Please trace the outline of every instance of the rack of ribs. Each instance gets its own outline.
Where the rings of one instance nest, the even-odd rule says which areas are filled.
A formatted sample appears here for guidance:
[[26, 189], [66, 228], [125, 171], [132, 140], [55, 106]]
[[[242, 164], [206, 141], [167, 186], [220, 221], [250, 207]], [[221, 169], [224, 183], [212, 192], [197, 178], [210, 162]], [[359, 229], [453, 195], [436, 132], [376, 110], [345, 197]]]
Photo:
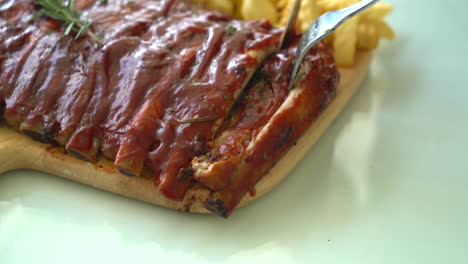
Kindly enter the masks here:
[[92, 22], [92, 29], [104, 41], [101, 47], [87, 37], [64, 36], [60, 21], [47, 18], [34, 19], [38, 9], [33, 0], [0, 0], [0, 114], [9, 126], [40, 141], [62, 146], [72, 155], [91, 162], [103, 157], [113, 161], [116, 168], [125, 175], [152, 177], [162, 193], [169, 199], [183, 200], [189, 188], [201, 188], [211, 193], [204, 202], [207, 208], [220, 215], [227, 217], [246, 193], [253, 189], [256, 184], [306, 130], [331, 99], [338, 80], [338, 73], [331, 56], [326, 47], [321, 44], [311, 50], [302, 66], [302, 77], [294, 89], [287, 89], [292, 61], [299, 34], [282, 51], [275, 53], [282, 30], [273, 27], [266, 21], [239, 21], [219, 12], [202, 10], [186, 0], [132, 1], [110, 0], [104, 5], [92, 0], [75, 1], [83, 17]]

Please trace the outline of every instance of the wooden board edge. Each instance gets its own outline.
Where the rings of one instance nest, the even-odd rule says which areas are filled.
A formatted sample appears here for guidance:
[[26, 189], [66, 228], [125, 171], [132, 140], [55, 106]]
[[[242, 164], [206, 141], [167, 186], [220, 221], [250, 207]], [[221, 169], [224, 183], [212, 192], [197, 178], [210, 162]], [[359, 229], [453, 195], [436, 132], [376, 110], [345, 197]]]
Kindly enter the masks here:
[[[122, 175], [112, 168], [112, 162], [101, 160], [95, 164], [85, 162], [64, 153], [63, 149], [53, 147], [34, 141], [28, 137], [0, 124], [0, 173], [18, 169], [34, 169], [63, 177], [84, 184], [139, 200], [169, 208], [197, 213], [208, 213], [201, 203], [187, 203], [183, 201], [175, 201], [165, 198], [151, 179], [140, 177], [130, 177]], [[325, 110], [297, 143], [256, 186], [256, 196], [246, 195], [239, 205], [241, 207], [261, 197], [270, 191], [283, 180], [304, 157], [342, 110], [357, 91], [366, 77], [371, 59], [371, 52], [360, 52], [357, 57], [357, 62], [353, 67], [340, 69], [341, 77], [336, 96]]]

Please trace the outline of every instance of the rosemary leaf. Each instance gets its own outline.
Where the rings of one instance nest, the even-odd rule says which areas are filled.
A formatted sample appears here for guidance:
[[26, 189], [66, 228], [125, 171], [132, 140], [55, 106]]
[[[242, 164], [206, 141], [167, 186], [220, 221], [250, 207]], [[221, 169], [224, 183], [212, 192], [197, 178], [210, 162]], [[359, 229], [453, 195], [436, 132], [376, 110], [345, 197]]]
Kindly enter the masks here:
[[75, 39], [77, 39], [83, 35], [83, 33], [85, 33], [88, 29], [90, 25], [89, 23], [85, 24], [76, 34]]
[[65, 30], [64, 35], [69, 35], [72, 30], [73, 29], [75, 24], [73, 23], [69, 23]]
[[69, 35], [72, 31], [77, 32], [75, 38], [79, 38], [81, 36], [85, 33], [99, 45], [103, 45], [102, 40], [95, 35], [89, 28], [91, 23], [80, 20], [80, 13], [75, 9], [74, 4], [74, 0], [68, 0], [66, 5], [64, 6], [61, 0], [36, 0], [36, 4], [42, 8], [35, 17], [36, 18], [44, 16], [47, 16], [54, 19], [62, 21], [66, 27], [63, 35]]
[[235, 34], [237, 30], [237, 28], [231, 25], [230, 25], [226, 27], [226, 31], [229, 36], [231, 36]]

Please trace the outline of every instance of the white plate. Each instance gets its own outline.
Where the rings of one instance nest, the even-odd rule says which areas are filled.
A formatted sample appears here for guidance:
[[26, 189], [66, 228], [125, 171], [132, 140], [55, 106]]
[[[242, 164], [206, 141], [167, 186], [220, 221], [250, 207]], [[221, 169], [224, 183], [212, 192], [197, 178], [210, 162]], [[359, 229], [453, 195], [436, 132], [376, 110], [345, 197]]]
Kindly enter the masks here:
[[248, 207], [238, 210], [227, 220], [212, 216], [183, 214], [104, 192], [56, 177], [31, 171], [16, 171], [0, 176], [0, 263], [151, 263], [393, 263], [468, 263], [468, 69], [467, 1], [394, 0], [395, 12], [390, 19], [399, 36], [397, 41], [383, 45], [377, 53], [368, 79], [360, 92], [297, 169], [273, 192]]

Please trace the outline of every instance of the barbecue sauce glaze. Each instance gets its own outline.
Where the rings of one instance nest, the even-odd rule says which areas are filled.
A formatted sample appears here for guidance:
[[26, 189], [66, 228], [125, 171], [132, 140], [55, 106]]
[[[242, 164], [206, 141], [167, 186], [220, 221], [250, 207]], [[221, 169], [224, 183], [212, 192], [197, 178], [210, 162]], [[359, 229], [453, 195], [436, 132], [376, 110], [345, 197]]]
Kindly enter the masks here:
[[[115, 162], [115, 166], [125, 174], [138, 175], [150, 170], [162, 193], [170, 199], [181, 200], [192, 181], [191, 161], [196, 156], [205, 154], [210, 150], [213, 139], [227, 129], [248, 130], [254, 137], [259, 127], [267, 122], [287, 95], [286, 87], [291, 55], [278, 55], [267, 61], [266, 69], [278, 74], [277, 83], [265, 86], [271, 91], [266, 95], [264, 90], [252, 90], [240, 103], [236, 121], [225, 121], [234, 103], [245, 87], [250, 76], [261, 64], [264, 57], [275, 50], [281, 32], [266, 21], [239, 21], [219, 12], [202, 10], [185, 0], [110, 0], [105, 4], [92, 0], [75, 0], [75, 6], [81, 11], [83, 20], [92, 21], [92, 31], [106, 43], [101, 47], [87, 37], [64, 36], [62, 22], [47, 18], [33, 19], [39, 9], [32, 0], [0, 0], [0, 112], [9, 125], [39, 140], [65, 146], [69, 152], [92, 162], [101, 154]], [[247, 181], [240, 192], [248, 192], [253, 181]], [[221, 151], [229, 151], [228, 141]]]

